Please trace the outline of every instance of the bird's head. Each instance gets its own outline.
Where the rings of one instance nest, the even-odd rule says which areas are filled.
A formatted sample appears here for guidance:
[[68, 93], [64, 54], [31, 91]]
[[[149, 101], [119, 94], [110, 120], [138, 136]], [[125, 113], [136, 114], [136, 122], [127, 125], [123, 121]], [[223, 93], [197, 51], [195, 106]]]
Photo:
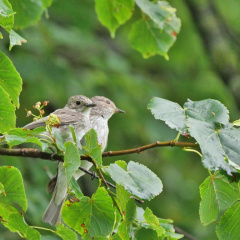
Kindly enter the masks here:
[[91, 99], [94, 104], [96, 104], [96, 106], [91, 109], [91, 115], [93, 114], [102, 116], [103, 118], [107, 120], [111, 118], [111, 116], [115, 113], [126, 113], [122, 110], [117, 108], [115, 104], [109, 99], [105, 97], [101, 96], [94, 96], [96, 97], [92, 97]]
[[91, 108], [96, 106], [97, 105], [93, 103], [92, 100], [85, 96], [81, 95], [74, 95], [76, 96], [71, 96], [68, 101], [66, 105], [66, 107], [70, 108], [71, 109], [75, 110], [84, 114], [85, 115], [89, 115]]

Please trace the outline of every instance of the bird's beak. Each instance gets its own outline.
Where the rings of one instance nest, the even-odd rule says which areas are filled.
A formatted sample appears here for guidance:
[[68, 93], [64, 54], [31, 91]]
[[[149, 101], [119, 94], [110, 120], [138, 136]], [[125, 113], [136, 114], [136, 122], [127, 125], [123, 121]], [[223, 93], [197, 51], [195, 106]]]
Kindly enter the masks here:
[[126, 112], [120, 109], [115, 109], [115, 113], [124, 113]]
[[86, 107], [95, 107], [97, 105], [93, 103], [90, 104], [87, 104]]

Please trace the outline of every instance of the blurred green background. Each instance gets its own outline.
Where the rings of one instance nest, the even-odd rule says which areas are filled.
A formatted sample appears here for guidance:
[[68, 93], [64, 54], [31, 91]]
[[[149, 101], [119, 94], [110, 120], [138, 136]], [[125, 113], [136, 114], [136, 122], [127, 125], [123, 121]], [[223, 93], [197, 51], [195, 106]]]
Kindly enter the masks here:
[[[230, 119], [234, 120], [239, 118], [239, 109], [236, 91], [239, 89], [240, 81], [237, 75], [226, 82], [219, 73], [217, 63], [221, 64], [227, 56], [214, 58], [206, 44], [211, 40], [208, 34], [201, 31], [201, 26], [194, 20], [195, 16], [192, 8], [193, 0], [183, 1], [171, 0], [170, 4], [177, 9], [177, 14], [182, 21], [182, 28], [175, 44], [169, 52], [170, 61], [158, 56], [146, 60], [137, 52], [130, 47], [127, 38], [128, 33], [135, 16], [126, 24], [118, 29], [115, 39], [111, 39], [109, 32], [99, 22], [95, 13], [93, 1], [58, 0], [53, 3], [48, 12], [49, 18], [44, 17], [38, 24], [18, 32], [29, 42], [21, 47], [14, 47], [12, 51], [8, 53], [8, 37], [1, 41], [0, 50], [8, 55], [23, 79], [23, 90], [20, 96], [21, 107], [17, 112], [17, 126], [20, 127], [32, 120], [26, 117], [25, 109], [32, 110], [32, 106], [38, 101], [50, 100], [50, 105], [45, 109], [48, 113], [65, 105], [69, 95], [81, 94], [91, 97], [96, 95], [105, 96], [114, 101], [118, 107], [126, 111], [126, 115], [115, 115], [109, 122], [110, 132], [108, 150], [118, 150], [132, 148], [158, 141], [174, 140], [178, 132], [171, 130], [163, 123], [155, 119], [147, 108], [147, 104], [154, 95], [177, 102], [182, 105], [187, 99], [198, 100], [213, 98], [221, 101], [230, 111]], [[163, 192], [153, 200], [145, 203], [144, 207], [149, 206], [158, 217], [174, 219], [175, 225], [192, 234], [199, 239], [217, 239], [214, 229], [214, 224], [206, 228], [201, 225], [199, 217], [199, 205], [200, 201], [199, 186], [209, 174], [202, 165], [199, 156], [193, 153], [188, 153], [176, 148], [153, 148], [140, 154], [103, 159], [106, 165], [118, 159], [137, 161], [149, 167], [162, 179], [164, 188]], [[46, 186], [49, 179], [45, 170], [47, 166], [54, 175], [56, 168], [56, 163], [35, 159], [29, 159], [0, 156], [1, 165], [12, 165], [18, 167], [23, 175], [29, 208], [26, 214], [26, 221], [31, 225], [50, 227], [41, 221], [42, 215], [51, 197], [46, 192]], [[201, 5], [213, 4], [224, 26], [231, 30], [230, 34], [226, 33], [221, 36], [229, 48], [229, 54], [234, 56], [231, 63], [237, 73], [239, 60], [235, 57], [240, 47], [233, 47], [234, 37], [240, 36], [240, 26], [236, 21], [239, 17], [239, 3], [235, 2], [230, 6], [229, 1], [203, 1], [194, 7], [200, 10]], [[98, 184], [97, 180], [92, 181], [86, 176], [80, 181], [85, 193], [91, 195]], [[0, 225], [0, 239], [20, 239], [17, 235], [11, 233]], [[209, 18], [207, 23], [211, 24], [214, 19]], [[186, 141], [186, 137], [179, 140]]]

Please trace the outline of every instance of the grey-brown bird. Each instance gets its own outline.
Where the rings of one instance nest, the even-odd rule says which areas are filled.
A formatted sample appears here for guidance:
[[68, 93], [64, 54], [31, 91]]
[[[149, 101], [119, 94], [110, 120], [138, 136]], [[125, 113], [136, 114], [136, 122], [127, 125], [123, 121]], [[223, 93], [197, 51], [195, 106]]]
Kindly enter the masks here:
[[[124, 111], [116, 107], [116, 105], [109, 99], [105, 97], [101, 96], [96, 96], [91, 98], [92, 102], [97, 105], [95, 107], [91, 108], [90, 119], [90, 128], [92, 128], [96, 131], [98, 138], [98, 142], [102, 147], [102, 153], [106, 149], [108, 141], [109, 129], [108, 124], [108, 120], [116, 113], [125, 113]], [[88, 161], [82, 161], [81, 167], [85, 168], [87, 170], [91, 168], [92, 164]], [[74, 174], [75, 179], [77, 179], [84, 175], [85, 173], [80, 170], [76, 170], [78, 171]], [[84, 145], [83, 141], [82, 144]]]
[[[52, 133], [58, 132], [61, 136], [64, 141], [72, 141], [72, 135], [69, 126], [73, 126], [75, 130], [77, 141], [80, 142], [83, 137], [89, 130], [91, 126], [90, 123], [89, 116], [91, 108], [96, 105], [88, 98], [82, 95], [78, 95], [70, 97], [66, 105], [63, 109], [59, 109], [53, 112], [56, 115], [60, 118], [60, 126], [57, 128], [52, 127]], [[52, 224], [50, 225], [55, 225], [56, 223], [61, 221], [61, 210], [64, 202], [67, 196], [67, 179], [64, 166], [62, 162], [59, 162], [58, 168], [56, 182], [51, 200], [43, 216], [43, 221]], [[44, 116], [44, 120], [40, 119], [25, 126], [24, 129], [33, 129], [40, 126], [45, 126], [49, 116], [45, 117]]]

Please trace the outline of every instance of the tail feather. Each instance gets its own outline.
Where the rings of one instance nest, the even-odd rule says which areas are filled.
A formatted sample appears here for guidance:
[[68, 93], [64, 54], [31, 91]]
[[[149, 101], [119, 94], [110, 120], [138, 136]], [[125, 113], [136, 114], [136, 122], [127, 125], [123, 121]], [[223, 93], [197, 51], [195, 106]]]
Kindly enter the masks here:
[[53, 196], [45, 212], [44, 213], [42, 218], [43, 222], [51, 224], [52, 226], [56, 225], [57, 222], [61, 222], [61, 212], [63, 204], [64, 203], [67, 196], [66, 194], [66, 196], [59, 205], [56, 204], [54, 200], [55, 200], [55, 197]]
[[61, 212], [63, 204], [65, 201], [67, 197], [67, 179], [65, 171], [65, 169], [62, 162], [60, 162], [58, 166], [57, 180], [56, 183], [51, 200], [44, 214], [42, 219], [43, 221], [52, 225], [56, 225], [56, 223], [61, 221]]

